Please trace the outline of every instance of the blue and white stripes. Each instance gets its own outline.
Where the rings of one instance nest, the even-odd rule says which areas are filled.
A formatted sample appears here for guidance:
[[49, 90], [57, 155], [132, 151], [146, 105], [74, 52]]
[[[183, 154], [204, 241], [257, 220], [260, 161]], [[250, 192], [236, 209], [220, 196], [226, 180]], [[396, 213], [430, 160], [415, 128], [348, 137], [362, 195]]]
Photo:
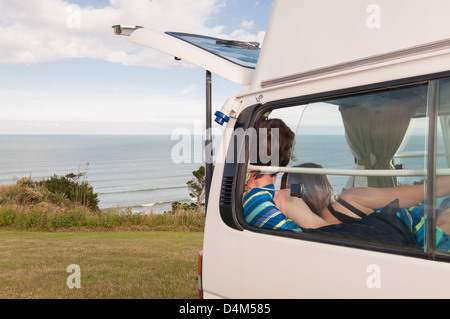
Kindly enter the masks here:
[[254, 188], [244, 196], [244, 215], [245, 219], [250, 225], [261, 228], [270, 229], [290, 230], [300, 232], [302, 231], [300, 227], [282, 213], [276, 206], [273, 200], [274, 192], [275, 192], [273, 184], [269, 184], [262, 187]]

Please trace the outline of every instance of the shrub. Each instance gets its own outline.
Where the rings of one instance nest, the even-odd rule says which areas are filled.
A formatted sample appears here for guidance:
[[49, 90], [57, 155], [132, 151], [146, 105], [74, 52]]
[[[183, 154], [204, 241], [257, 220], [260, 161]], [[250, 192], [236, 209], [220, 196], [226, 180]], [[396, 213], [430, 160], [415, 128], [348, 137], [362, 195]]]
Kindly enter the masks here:
[[12, 206], [2, 206], [0, 212], [0, 227], [10, 227], [14, 224], [16, 216], [15, 210], [14, 210]]
[[44, 198], [44, 194], [45, 190], [30, 178], [28, 177], [24, 177], [17, 180], [16, 184], [16, 188], [12, 190], [12, 193], [16, 195], [14, 197], [16, 203], [25, 205], [32, 204], [40, 203]]
[[86, 206], [93, 210], [99, 210], [98, 203], [99, 203], [98, 194], [94, 192], [92, 187], [85, 181], [80, 181], [80, 177], [84, 175], [84, 173], [75, 174], [71, 173], [59, 178], [57, 175], [55, 175], [44, 182], [45, 186], [51, 193], [62, 195], [67, 198], [72, 202], [80, 206]]
[[181, 210], [193, 210], [197, 209], [197, 207], [196, 203], [191, 203], [189, 204], [185, 203], [181, 203], [177, 201], [175, 201], [171, 203], [171, 212], [175, 212]]
[[28, 204], [33, 204], [41, 202], [44, 197], [41, 191], [37, 189], [28, 187], [21, 187], [17, 198], [16, 198], [18, 203], [27, 205]]
[[30, 177], [23, 177], [18, 180], [17, 179], [16, 185], [20, 187], [31, 188], [36, 188], [37, 185], [36, 184]]

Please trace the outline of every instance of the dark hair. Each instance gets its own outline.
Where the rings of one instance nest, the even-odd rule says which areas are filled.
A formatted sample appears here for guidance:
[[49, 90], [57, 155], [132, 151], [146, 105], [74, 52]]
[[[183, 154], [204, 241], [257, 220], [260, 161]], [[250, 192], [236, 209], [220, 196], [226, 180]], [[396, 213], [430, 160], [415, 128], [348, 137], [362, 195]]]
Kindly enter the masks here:
[[[290, 187], [291, 184], [303, 184], [303, 193], [302, 198], [308, 206], [316, 215], [321, 216], [322, 209], [330, 204], [334, 194], [333, 189], [326, 175], [320, 174], [289, 173], [285, 173], [282, 178], [281, 183], [281, 188]], [[322, 168], [324, 168], [321, 165], [313, 163], [304, 163], [293, 167]]]
[[[256, 161], [252, 161], [252, 164], [260, 166], [266, 166], [275, 165], [284, 167], [288, 165], [290, 161], [295, 140], [295, 134], [281, 119], [268, 119], [263, 117], [257, 121], [255, 125], [256, 133], [256, 141], [252, 143], [256, 146]], [[272, 161], [266, 161], [261, 158], [259, 150], [266, 150], [267, 157], [270, 157], [274, 151], [271, 147], [277, 147], [278, 156], [277, 163], [272, 163]], [[257, 174], [258, 179], [262, 174]], [[273, 130], [277, 130], [276, 134]], [[274, 136], [278, 136], [275, 140]]]

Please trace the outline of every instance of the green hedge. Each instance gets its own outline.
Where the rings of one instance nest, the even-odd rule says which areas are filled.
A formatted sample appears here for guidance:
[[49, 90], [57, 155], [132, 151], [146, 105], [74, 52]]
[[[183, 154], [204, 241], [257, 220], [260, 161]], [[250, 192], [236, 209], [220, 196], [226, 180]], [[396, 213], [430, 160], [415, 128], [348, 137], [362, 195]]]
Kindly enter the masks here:
[[88, 208], [84, 207], [65, 209], [46, 204], [28, 205], [28, 206], [13, 204], [4, 204], [0, 206], [0, 228], [19, 230], [37, 230], [46, 231], [69, 230], [90, 230], [123, 229], [164, 230], [199, 231], [203, 231], [204, 225], [204, 213], [191, 210], [181, 210], [174, 212], [165, 212], [161, 214], [135, 213], [128, 208], [122, 211], [112, 210], [98, 211], [94, 212]]

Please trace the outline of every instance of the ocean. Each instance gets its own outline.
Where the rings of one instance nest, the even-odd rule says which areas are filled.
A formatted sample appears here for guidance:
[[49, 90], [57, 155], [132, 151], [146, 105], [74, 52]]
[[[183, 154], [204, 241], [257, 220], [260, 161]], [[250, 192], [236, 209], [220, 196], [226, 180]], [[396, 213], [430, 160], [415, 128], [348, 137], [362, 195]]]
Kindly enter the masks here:
[[[173, 159], [173, 150], [180, 146], [180, 140], [172, 140], [170, 135], [0, 135], [0, 185], [12, 184], [21, 177], [30, 177], [36, 180], [46, 179], [54, 175], [63, 176], [69, 173], [85, 172], [86, 179], [98, 195], [100, 208], [117, 207], [129, 207], [134, 211], [142, 211], [158, 213], [169, 210], [173, 201], [192, 203], [186, 183], [193, 177], [191, 172], [201, 167], [202, 152], [201, 147], [192, 147], [191, 157], [180, 163]], [[354, 159], [343, 136], [319, 136], [298, 137], [295, 155], [295, 162], [316, 162], [327, 168], [353, 168]], [[329, 176], [335, 191], [339, 191], [345, 183], [347, 176]], [[416, 159], [412, 166], [408, 164], [408, 168], [423, 167], [423, 159]], [[411, 149], [423, 149], [423, 139], [418, 139]]]
[[85, 172], [86, 179], [98, 195], [100, 208], [117, 207], [129, 207], [134, 210], [159, 212], [170, 209], [172, 201], [191, 202], [186, 182], [192, 178], [192, 171], [198, 169], [202, 163], [174, 163], [171, 158], [171, 148], [179, 142], [171, 141], [171, 136], [87, 135], [0, 135], [0, 185], [12, 184], [18, 179], [25, 176], [38, 180], [48, 178], [54, 175], [63, 176], [69, 173]]

